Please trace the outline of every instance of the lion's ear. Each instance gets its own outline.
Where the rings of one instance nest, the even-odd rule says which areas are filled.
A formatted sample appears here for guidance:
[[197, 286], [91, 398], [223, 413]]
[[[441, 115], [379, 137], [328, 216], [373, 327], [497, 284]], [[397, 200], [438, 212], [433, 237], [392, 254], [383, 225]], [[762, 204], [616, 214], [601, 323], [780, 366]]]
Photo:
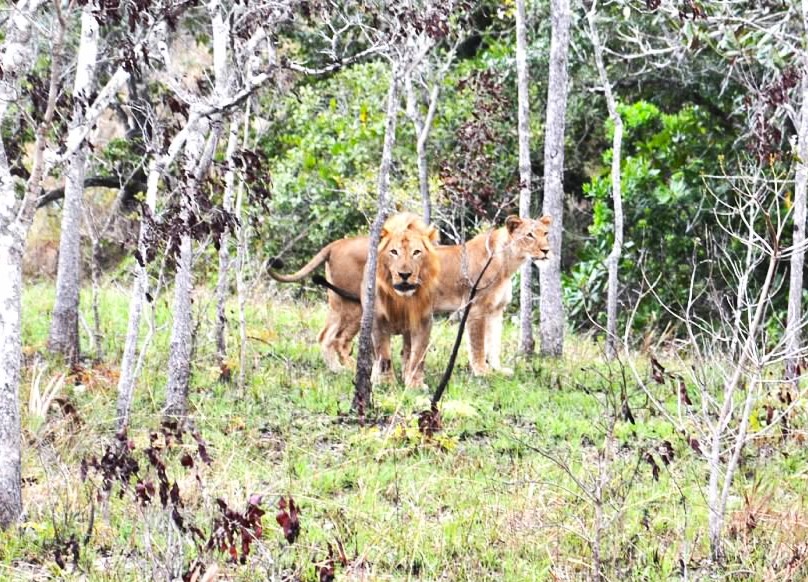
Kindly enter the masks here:
[[438, 229], [434, 226], [430, 226], [426, 232], [426, 235], [431, 242], [437, 243], [439, 239], [439, 233]]
[[389, 232], [387, 228], [383, 227], [382, 228], [380, 232], [380, 240], [385, 238], [389, 236], [390, 233]]
[[545, 215], [540, 218], [540, 222], [545, 225], [548, 226], [552, 225], [553, 220], [551, 216], [549, 215]]
[[522, 219], [515, 215], [511, 215], [506, 218], [505, 225], [509, 233], [513, 233], [522, 223]]

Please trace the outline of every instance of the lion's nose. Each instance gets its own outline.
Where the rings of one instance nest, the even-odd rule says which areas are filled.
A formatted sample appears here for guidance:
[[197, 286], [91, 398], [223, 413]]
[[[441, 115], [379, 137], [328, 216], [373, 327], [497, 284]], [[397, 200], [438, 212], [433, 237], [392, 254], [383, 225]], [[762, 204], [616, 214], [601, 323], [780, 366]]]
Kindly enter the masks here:
[[411, 272], [399, 272], [399, 275], [403, 281], [407, 281], [412, 274]]

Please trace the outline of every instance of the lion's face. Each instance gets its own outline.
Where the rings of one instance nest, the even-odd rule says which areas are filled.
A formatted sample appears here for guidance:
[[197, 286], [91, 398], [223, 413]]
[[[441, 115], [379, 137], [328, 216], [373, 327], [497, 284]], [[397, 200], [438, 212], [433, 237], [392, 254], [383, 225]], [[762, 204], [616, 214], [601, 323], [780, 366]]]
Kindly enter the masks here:
[[438, 237], [438, 231], [433, 227], [428, 227], [414, 214], [412, 221], [401, 225], [402, 219], [399, 215], [386, 223], [379, 251], [379, 260], [388, 283], [396, 294], [403, 297], [410, 297], [426, 284], [432, 284], [434, 280], [436, 264], [434, 245]]
[[399, 233], [390, 238], [380, 260], [384, 263], [385, 271], [389, 274], [392, 287], [399, 296], [412, 296], [423, 283], [422, 271], [429, 254], [434, 252], [430, 240], [409, 231], [403, 233]]
[[519, 256], [523, 258], [530, 258], [539, 268], [548, 262], [550, 255], [549, 230], [553, 220], [548, 214], [538, 219], [525, 219], [510, 215], [506, 220], [506, 227], [509, 233], [514, 248]]

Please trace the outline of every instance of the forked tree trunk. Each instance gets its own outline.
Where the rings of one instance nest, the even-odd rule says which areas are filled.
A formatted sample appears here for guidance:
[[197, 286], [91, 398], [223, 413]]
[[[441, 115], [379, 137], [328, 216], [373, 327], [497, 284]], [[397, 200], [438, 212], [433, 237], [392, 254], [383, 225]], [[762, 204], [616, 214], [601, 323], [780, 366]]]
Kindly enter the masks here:
[[141, 220], [138, 244], [138, 258], [129, 307], [129, 318], [120, 371], [116, 412], [117, 417], [116, 428], [119, 431], [127, 427], [135, 388], [138, 357], [137, 349], [142, 312], [148, 290], [148, 271], [146, 261], [148, 252], [147, 243], [151, 235], [148, 224], [155, 214], [159, 181], [163, 173], [173, 162], [186, 140], [189, 132], [188, 128], [192, 123], [196, 123], [196, 117], [192, 114], [185, 128], [175, 135], [166, 153], [151, 162], [143, 211], [149, 215]]
[[401, 63], [393, 63], [387, 101], [385, 135], [378, 179], [378, 209], [370, 234], [368, 258], [365, 269], [366, 281], [362, 316], [359, 335], [354, 399], [352, 405], [352, 410], [361, 417], [365, 414], [371, 404], [372, 389], [371, 384], [371, 377], [374, 355], [372, 340], [372, 333], [376, 285], [375, 278], [378, 246], [380, 239], [381, 229], [388, 211], [389, 176], [392, 163], [392, 157], [395, 139], [398, 109], [399, 89], [401, 82]]
[[[801, 336], [803, 289], [803, 275], [805, 255], [806, 195], [808, 188], [808, 138], [808, 46], [803, 45], [800, 61], [802, 69], [800, 89], [801, 101], [799, 117], [797, 163], [795, 179], [793, 215], [793, 245], [796, 251], [791, 254], [786, 336], [787, 359], [786, 364], [786, 380], [796, 382], [799, 375], [799, 354], [801, 346]], [[808, 34], [808, 0], [802, 0], [801, 5], [803, 24], [803, 35]]]
[[618, 270], [623, 244], [623, 216], [621, 178], [621, 153], [623, 130], [623, 126], [602, 57], [603, 47], [600, 41], [596, 25], [596, 2], [593, 2], [591, 9], [587, 14], [596, 65], [599, 73], [600, 81], [604, 91], [609, 113], [614, 125], [611, 172], [612, 194], [614, 213], [614, 239], [612, 249], [607, 259], [608, 275], [606, 357], [612, 360], [617, 354], [617, 310]]
[[[531, 206], [531, 186], [532, 178], [530, 157], [529, 78], [529, 74], [527, 58], [526, 15], [525, 0], [516, 0], [516, 57], [518, 100], [519, 173], [520, 177], [519, 215], [529, 219]], [[520, 352], [524, 354], [533, 354], [535, 347], [532, 325], [532, 264], [527, 260], [521, 268], [520, 297]]]
[[[48, 342], [49, 349], [63, 355], [70, 364], [76, 363], [80, 353], [79, 328], [79, 301], [81, 260], [80, 253], [82, 212], [87, 145], [83, 142], [69, 158], [65, 178], [64, 201], [61, 225], [59, 256], [56, 284], [56, 295]], [[81, 32], [73, 94], [74, 104], [71, 128], [81, 127], [85, 121], [85, 114], [94, 82], [97, 57], [99, 25], [94, 14], [98, 9], [97, 2], [88, 2], [83, 9], [81, 19]]]
[[550, 231], [550, 243], [551, 253], [547, 267], [540, 271], [540, 330], [542, 355], [561, 356], [563, 352], [565, 317], [562, 300], [561, 275], [560, 267], [564, 201], [563, 180], [565, 121], [568, 87], [568, 74], [567, 67], [571, 13], [569, 0], [551, 0], [551, 15], [552, 33], [550, 55], [545, 134], [544, 163], [544, 189], [543, 212], [552, 216], [553, 221]]

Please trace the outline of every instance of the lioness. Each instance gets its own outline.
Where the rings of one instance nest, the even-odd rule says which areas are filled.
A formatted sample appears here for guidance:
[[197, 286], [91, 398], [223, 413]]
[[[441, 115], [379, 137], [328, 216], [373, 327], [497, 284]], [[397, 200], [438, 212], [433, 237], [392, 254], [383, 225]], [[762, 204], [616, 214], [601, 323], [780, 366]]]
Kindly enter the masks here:
[[[454, 312], [465, 305], [472, 285], [491, 253], [494, 257], [481, 283], [470, 314], [467, 330], [471, 369], [474, 375], [484, 375], [492, 370], [511, 373], [501, 366], [501, 334], [504, 309], [512, 298], [511, 277], [526, 259], [530, 259], [540, 266], [548, 257], [550, 251], [548, 234], [552, 219], [548, 214], [538, 219], [522, 219], [516, 216], [508, 216], [505, 226], [479, 234], [464, 245], [439, 246], [435, 248], [441, 267], [435, 307], [435, 312]], [[308, 264], [292, 275], [282, 275], [270, 270], [270, 276], [281, 282], [299, 281], [311, 274], [321, 263], [326, 262], [326, 277], [336, 287], [345, 291], [346, 298], [333, 291], [328, 290], [329, 312], [325, 326], [318, 336], [327, 365], [333, 370], [353, 366], [350, 355], [352, 338], [358, 333], [361, 316], [361, 307], [358, 301], [347, 297], [360, 297], [362, 275], [368, 251], [368, 237], [356, 237], [333, 242], [322, 249]]]
[[419, 216], [411, 213], [401, 213], [388, 218], [382, 229], [377, 258], [375, 304], [372, 335], [375, 355], [372, 378], [372, 383], [393, 380], [394, 375], [391, 363], [391, 335], [402, 335], [405, 348], [402, 364], [404, 382], [407, 387], [423, 387], [423, 363], [428, 346], [432, 322], [433, 307], [439, 282], [440, 263], [436, 257], [434, 244], [438, 238], [437, 228], [427, 226]]

